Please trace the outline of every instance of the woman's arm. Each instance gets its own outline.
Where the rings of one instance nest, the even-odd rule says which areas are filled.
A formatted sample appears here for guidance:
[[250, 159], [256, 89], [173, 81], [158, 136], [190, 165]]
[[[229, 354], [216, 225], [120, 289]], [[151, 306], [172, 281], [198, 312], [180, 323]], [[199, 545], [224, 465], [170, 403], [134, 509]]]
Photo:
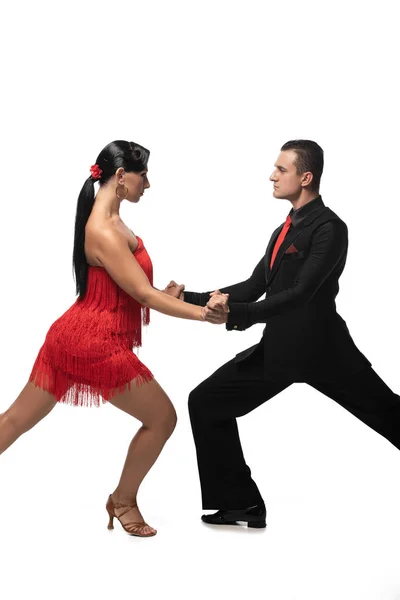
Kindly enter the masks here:
[[116, 230], [101, 232], [97, 239], [96, 257], [120, 288], [142, 305], [167, 315], [181, 318], [201, 321], [205, 320], [205, 312], [202, 307], [183, 302], [152, 287], [146, 275], [129, 248], [124, 236]]

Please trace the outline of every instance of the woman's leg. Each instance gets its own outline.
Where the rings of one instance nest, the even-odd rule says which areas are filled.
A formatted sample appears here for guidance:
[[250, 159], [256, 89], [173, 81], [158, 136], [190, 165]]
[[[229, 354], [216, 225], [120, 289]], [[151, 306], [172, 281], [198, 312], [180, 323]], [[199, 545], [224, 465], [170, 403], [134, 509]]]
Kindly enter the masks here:
[[57, 403], [57, 399], [50, 393], [42, 389], [37, 387], [33, 383], [28, 382], [23, 389], [17, 398], [5, 412], [0, 415], [0, 454], [10, 446], [24, 433], [30, 429], [49, 413]]
[[[113, 502], [129, 505], [136, 504], [136, 500], [138, 489], [143, 479], [159, 455], [164, 445], [174, 430], [177, 419], [175, 410], [167, 395], [156, 381], [152, 381], [137, 387], [134, 381], [131, 382], [131, 389], [110, 399], [110, 403], [142, 422], [142, 424], [130, 444], [118, 486], [112, 494]], [[131, 520], [143, 520], [138, 509], [132, 509], [127, 516]]]

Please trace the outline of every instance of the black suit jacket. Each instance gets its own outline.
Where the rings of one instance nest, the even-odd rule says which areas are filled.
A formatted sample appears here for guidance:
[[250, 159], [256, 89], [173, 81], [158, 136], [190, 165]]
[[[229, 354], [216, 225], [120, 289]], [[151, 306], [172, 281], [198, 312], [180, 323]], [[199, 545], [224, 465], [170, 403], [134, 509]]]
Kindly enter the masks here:
[[[346, 224], [318, 198], [305, 205], [301, 210], [304, 217], [296, 226], [291, 226], [278, 252], [271, 271], [269, 266], [273, 248], [283, 225], [282, 223], [272, 234], [266, 252], [247, 281], [218, 289], [229, 294], [230, 311], [226, 326], [228, 330], [244, 330], [256, 323], [267, 323], [260, 343], [236, 355], [235, 361], [251, 360], [253, 353], [263, 348], [265, 373], [267, 378], [276, 379], [286, 378], [296, 381], [303, 381], [309, 378], [329, 379], [353, 373], [371, 364], [365, 356], [355, 346], [345, 322], [336, 311], [335, 299], [339, 290], [338, 280], [345, 266], [348, 246], [348, 233]], [[204, 306], [209, 300], [209, 293], [184, 292], [185, 301]], [[257, 302], [265, 294], [265, 299]]]

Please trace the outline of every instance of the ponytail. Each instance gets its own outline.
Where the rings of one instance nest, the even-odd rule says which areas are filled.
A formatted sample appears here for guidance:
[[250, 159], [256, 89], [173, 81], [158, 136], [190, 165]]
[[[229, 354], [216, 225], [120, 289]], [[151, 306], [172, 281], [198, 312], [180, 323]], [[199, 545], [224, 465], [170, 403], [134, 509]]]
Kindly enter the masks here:
[[81, 300], [86, 292], [88, 265], [86, 258], [84, 249], [85, 239], [85, 227], [89, 217], [93, 208], [95, 196], [94, 189], [94, 181], [91, 175], [85, 182], [82, 188], [78, 198], [75, 222], [74, 247], [73, 254], [73, 267], [75, 275], [76, 287], [76, 292]]

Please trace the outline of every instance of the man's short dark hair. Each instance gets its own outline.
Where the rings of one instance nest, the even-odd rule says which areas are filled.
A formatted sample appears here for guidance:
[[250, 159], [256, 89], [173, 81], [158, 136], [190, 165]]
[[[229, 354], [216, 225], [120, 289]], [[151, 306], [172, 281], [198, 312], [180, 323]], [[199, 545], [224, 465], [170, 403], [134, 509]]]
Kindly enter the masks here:
[[313, 175], [313, 179], [309, 189], [315, 190], [319, 190], [320, 180], [322, 175], [324, 163], [324, 154], [322, 149], [315, 141], [298, 139], [286, 142], [281, 148], [281, 151], [294, 150], [298, 156], [294, 162], [296, 169], [296, 173], [300, 175], [305, 172], [310, 171]]

